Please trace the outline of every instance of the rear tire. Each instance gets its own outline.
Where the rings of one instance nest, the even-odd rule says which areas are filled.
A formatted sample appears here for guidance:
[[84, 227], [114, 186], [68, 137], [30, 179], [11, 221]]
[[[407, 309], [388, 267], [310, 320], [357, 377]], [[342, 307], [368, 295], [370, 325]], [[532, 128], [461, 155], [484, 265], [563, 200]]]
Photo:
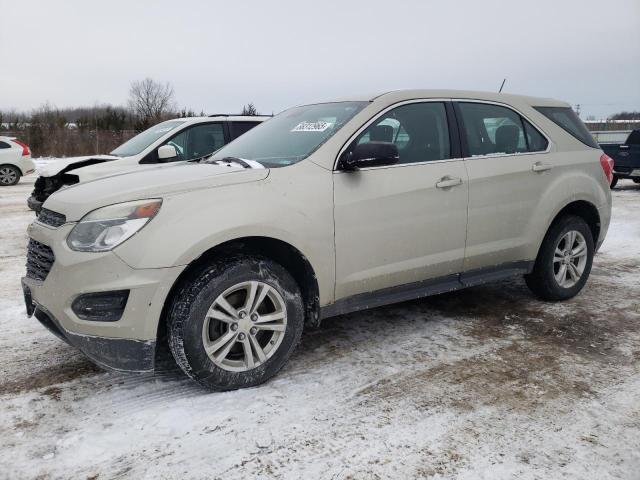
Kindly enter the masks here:
[[186, 281], [172, 302], [168, 318], [169, 345], [176, 362], [185, 373], [208, 389], [220, 391], [250, 387], [263, 383], [272, 377], [283, 367], [300, 341], [304, 323], [304, 312], [302, 298], [299, 287], [291, 275], [280, 265], [264, 257], [237, 254], [214, 262]]
[[590, 229], [585, 220], [580, 217], [572, 215], [566, 215], [555, 221], [549, 229], [540, 248], [532, 273], [525, 276], [526, 284], [535, 295], [544, 300], [555, 301], [564, 300], [574, 297], [584, 286], [589, 276], [592, 266], [594, 251], [594, 240]]
[[20, 170], [16, 167], [12, 165], [0, 165], [0, 186], [11, 186], [16, 184], [20, 181], [21, 174]]
[[636, 178], [632, 180], [634, 181], [633, 182], [637, 184], [640, 184], [640, 179]]

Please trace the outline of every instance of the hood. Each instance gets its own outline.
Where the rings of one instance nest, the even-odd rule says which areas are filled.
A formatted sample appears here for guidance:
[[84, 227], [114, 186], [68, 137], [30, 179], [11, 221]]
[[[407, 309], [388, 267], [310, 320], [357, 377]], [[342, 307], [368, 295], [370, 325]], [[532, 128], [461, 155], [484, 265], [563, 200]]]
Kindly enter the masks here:
[[128, 157], [122, 158], [115, 157], [115, 161], [108, 160], [95, 164], [81, 166], [78, 168], [71, 167], [70, 169], [66, 169], [66, 173], [77, 175], [80, 182], [84, 182], [95, 179], [121, 173], [126, 173], [138, 169], [153, 168], [163, 164], [140, 164], [137, 158]]
[[182, 163], [178, 164], [166, 164], [151, 168], [126, 173], [122, 173], [66, 187], [56, 192], [45, 201], [44, 207], [66, 215], [68, 221], [77, 221], [90, 211], [111, 204], [147, 198], [162, 198], [169, 195], [190, 191], [261, 180], [268, 176], [270, 170], [263, 168], [255, 168], [247, 169], [235, 164], [226, 164], [222, 165], [194, 163]]
[[120, 159], [120, 157], [109, 155], [96, 155], [92, 156], [87, 156], [63, 158], [57, 159], [39, 168], [38, 169], [38, 175], [45, 177], [51, 177], [65, 170], [66, 171], [86, 165], [90, 165], [92, 163], [102, 163]]

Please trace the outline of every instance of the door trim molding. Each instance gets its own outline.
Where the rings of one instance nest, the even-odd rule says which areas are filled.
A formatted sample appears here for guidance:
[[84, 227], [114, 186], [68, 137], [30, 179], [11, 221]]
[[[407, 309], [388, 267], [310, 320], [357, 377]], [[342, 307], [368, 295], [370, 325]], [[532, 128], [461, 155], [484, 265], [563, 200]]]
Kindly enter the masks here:
[[382, 289], [354, 295], [340, 299], [332, 304], [320, 307], [320, 319], [327, 318], [391, 304], [417, 299], [479, 285], [529, 273], [532, 271], [535, 261], [517, 261], [473, 270], [465, 272]]

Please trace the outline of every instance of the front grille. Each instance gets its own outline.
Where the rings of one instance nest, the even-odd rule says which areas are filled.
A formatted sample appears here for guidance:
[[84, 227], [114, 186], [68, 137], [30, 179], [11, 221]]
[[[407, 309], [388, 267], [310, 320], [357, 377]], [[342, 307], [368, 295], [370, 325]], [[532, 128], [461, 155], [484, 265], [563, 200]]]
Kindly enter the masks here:
[[37, 218], [39, 222], [56, 228], [66, 223], [66, 218], [64, 214], [61, 214], [45, 208], [42, 208], [39, 213]]
[[32, 239], [29, 239], [27, 250], [27, 261], [26, 265], [27, 271], [27, 277], [37, 280], [44, 281], [52, 268], [55, 258], [51, 248], [43, 244]]

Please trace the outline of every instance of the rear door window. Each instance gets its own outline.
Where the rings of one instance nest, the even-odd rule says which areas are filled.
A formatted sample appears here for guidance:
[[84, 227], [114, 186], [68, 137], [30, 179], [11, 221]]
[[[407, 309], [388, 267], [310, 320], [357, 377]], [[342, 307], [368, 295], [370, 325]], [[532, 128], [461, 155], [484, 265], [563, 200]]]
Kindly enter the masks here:
[[463, 124], [463, 134], [466, 139], [470, 156], [477, 156], [499, 154], [513, 154], [546, 151], [549, 142], [533, 125], [512, 109], [497, 105], [474, 102], [458, 102]]
[[522, 119], [524, 125], [527, 144], [528, 144], [528, 151], [534, 152], [539, 151], [545, 151], [548, 146], [548, 140], [534, 127], [526, 120]]
[[570, 134], [575, 138], [586, 145], [593, 148], [600, 148], [598, 144], [593, 137], [584, 124], [573, 110], [569, 107], [534, 107], [534, 108]]

